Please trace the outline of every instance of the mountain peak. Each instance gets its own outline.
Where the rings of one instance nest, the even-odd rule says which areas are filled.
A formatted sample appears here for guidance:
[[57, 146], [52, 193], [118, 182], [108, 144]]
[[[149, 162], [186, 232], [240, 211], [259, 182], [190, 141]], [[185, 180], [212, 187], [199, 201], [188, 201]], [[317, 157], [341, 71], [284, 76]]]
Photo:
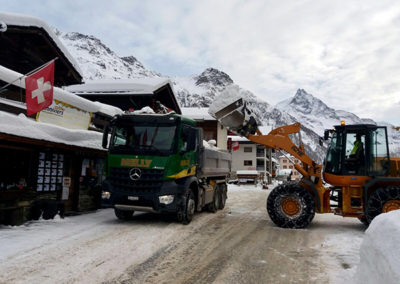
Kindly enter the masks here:
[[215, 86], [225, 87], [228, 85], [233, 84], [233, 80], [231, 79], [229, 75], [224, 72], [214, 68], [207, 68], [206, 70], [202, 72], [199, 76], [195, 77], [196, 82], [195, 85], [211, 84]]

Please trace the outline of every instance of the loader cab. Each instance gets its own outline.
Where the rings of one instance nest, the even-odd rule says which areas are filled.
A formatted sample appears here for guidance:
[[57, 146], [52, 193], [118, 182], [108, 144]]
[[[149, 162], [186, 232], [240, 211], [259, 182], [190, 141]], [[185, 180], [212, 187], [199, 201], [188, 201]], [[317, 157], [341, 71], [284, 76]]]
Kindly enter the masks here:
[[[387, 131], [386, 127], [381, 127], [374, 125], [340, 125], [325, 133], [325, 139], [329, 136], [327, 133], [331, 133], [331, 143], [326, 156], [324, 168], [324, 180], [333, 185], [337, 185], [337, 176], [360, 176], [364, 177], [379, 176], [387, 176], [390, 167]], [[358, 178], [352, 178], [355, 180]]]

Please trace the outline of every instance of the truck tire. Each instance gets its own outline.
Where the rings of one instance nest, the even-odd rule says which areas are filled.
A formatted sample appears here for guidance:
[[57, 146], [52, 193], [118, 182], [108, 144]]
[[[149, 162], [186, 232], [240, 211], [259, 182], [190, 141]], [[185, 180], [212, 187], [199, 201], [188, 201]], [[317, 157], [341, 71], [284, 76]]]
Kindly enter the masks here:
[[214, 192], [213, 200], [212, 202], [208, 204], [208, 210], [213, 213], [216, 213], [220, 205], [220, 189], [218, 185], [217, 185]]
[[44, 207], [42, 217], [45, 221], [46, 220], [54, 219], [54, 218], [58, 212], [58, 206], [56, 202], [52, 201], [48, 201], [44, 203]]
[[400, 186], [387, 186], [389, 187], [384, 187], [376, 189], [370, 196], [368, 199], [366, 207], [366, 216], [368, 223], [371, 223], [374, 218], [378, 215], [382, 213], [386, 213], [395, 210], [400, 209]]
[[189, 224], [192, 220], [195, 212], [195, 208], [196, 206], [193, 192], [190, 189], [190, 191], [184, 198], [184, 205], [182, 209], [177, 213], [178, 221], [185, 225]]
[[293, 228], [298, 229], [307, 227], [315, 216], [315, 206], [314, 199], [311, 193], [309, 192], [303, 187], [295, 183], [285, 183], [274, 188], [268, 197], [267, 202], [267, 210], [271, 219], [278, 227], [287, 228]]
[[222, 184], [219, 186], [220, 190], [220, 199], [218, 209], [224, 209], [226, 203], [227, 195], [227, 186], [226, 184]]
[[117, 218], [121, 220], [131, 220], [133, 216], [134, 212], [135, 211], [130, 211], [122, 210], [115, 208], [114, 207], [114, 212]]

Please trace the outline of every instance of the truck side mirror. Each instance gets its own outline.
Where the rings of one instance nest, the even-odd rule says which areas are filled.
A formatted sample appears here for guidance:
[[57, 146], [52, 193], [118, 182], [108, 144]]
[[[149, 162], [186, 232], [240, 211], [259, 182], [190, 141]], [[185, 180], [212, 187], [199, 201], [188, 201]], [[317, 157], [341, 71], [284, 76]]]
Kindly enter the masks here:
[[108, 140], [109, 130], [110, 130], [108, 125], [106, 126], [105, 127], [103, 132], [102, 147], [105, 149], [107, 149], [108, 144]]

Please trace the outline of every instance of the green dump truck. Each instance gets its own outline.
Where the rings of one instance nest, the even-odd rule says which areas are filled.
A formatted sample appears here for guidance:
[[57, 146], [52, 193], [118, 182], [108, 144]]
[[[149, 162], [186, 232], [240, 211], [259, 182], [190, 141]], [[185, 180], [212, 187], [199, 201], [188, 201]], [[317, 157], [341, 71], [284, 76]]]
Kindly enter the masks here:
[[230, 172], [231, 154], [227, 152], [211, 148], [203, 141], [202, 129], [197, 127], [195, 121], [174, 113], [166, 114], [128, 114], [114, 116], [109, 126], [105, 128], [103, 139], [103, 147], [108, 149], [108, 156], [106, 166], [106, 179], [103, 184], [103, 201], [114, 207], [115, 215], [120, 219], [131, 219], [135, 211], [165, 213], [175, 214], [180, 222], [187, 224], [191, 221], [196, 211], [201, 211], [205, 208], [213, 212], [224, 208], [227, 197], [227, 188], [226, 179]]

